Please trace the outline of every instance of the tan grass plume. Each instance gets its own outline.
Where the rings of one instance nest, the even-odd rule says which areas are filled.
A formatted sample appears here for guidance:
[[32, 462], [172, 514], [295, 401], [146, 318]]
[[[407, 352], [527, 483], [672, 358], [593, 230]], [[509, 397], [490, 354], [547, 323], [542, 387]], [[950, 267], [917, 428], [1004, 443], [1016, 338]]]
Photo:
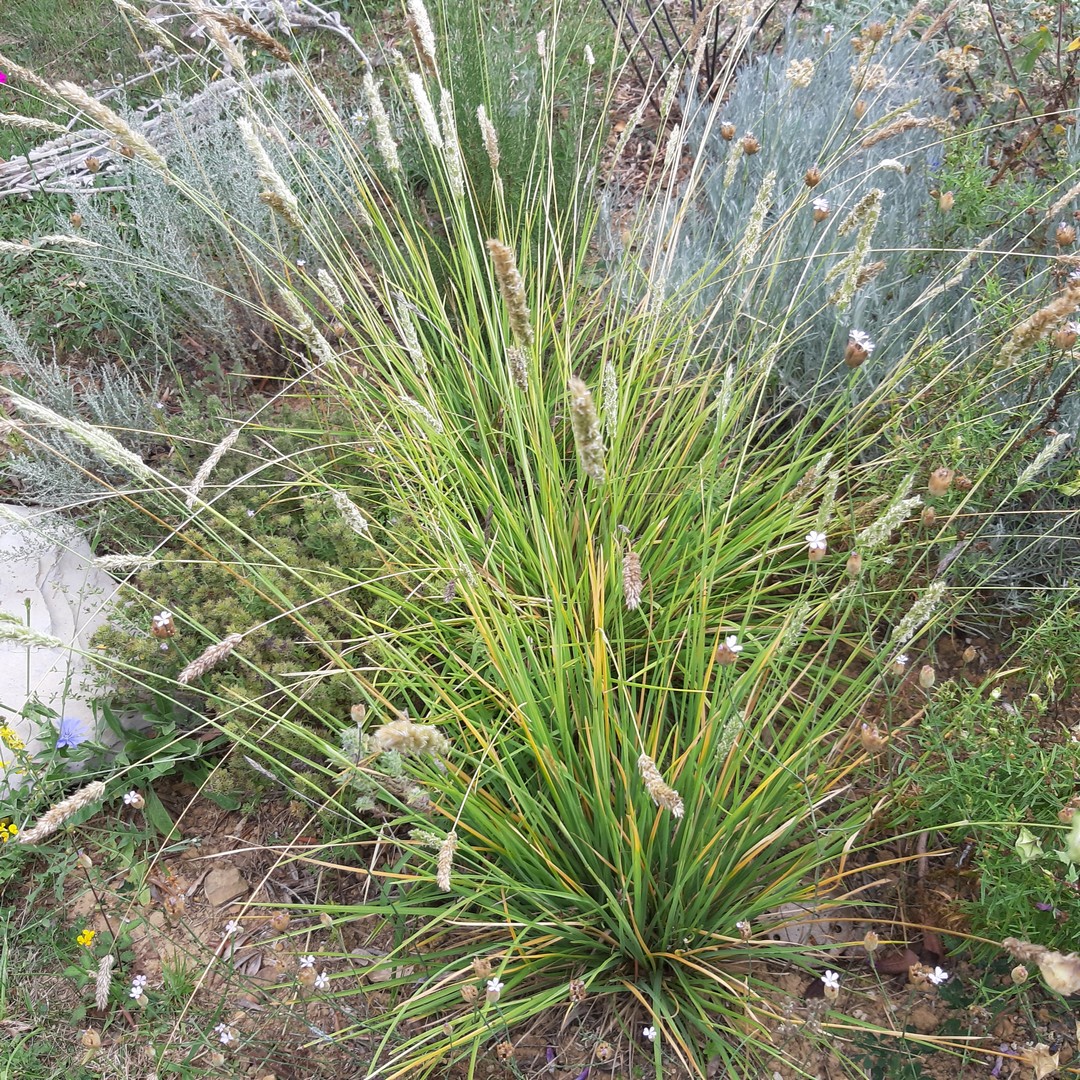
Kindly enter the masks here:
[[454, 855], [457, 849], [458, 837], [456, 830], [451, 830], [441, 844], [439, 850], [437, 858], [437, 870], [436, 881], [439, 889], [444, 892], [449, 892], [451, 888], [451, 875]]
[[580, 465], [585, 473], [597, 483], [603, 483], [606, 478], [603, 444], [599, 419], [591, 391], [583, 381], [574, 376], [569, 380], [571, 424]]
[[528, 347], [533, 343], [533, 333], [530, 321], [530, 313], [526, 302], [524, 284], [517, 266], [514, 251], [509, 247], [496, 239], [488, 239], [487, 244], [494, 266], [496, 278], [508, 315], [512, 334], [519, 346]]
[[647, 755], [643, 753], [638, 760], [638, 769], [647, 791], [656, 806], [669, 809], [675, 818], [681, 818], [684, 813], [684, 803], [678, 792], [666, 783], [654, 761]]
[[105, 783], [95, 780], [52, 807], [37, 821], [33, 827], [18, 834], [15, 841], [21, 844], [36, 844], [52, 835], [67, 821], [83, 809], [101, 801], [105, 791]]
[[200, 656], [188, 664], [177, 676], [177, 681], [182, 684], [187, 684], [216, 667], [243, 641], [243, 635], [238, 633], [232, 633], [219, 642], [207, 647]]

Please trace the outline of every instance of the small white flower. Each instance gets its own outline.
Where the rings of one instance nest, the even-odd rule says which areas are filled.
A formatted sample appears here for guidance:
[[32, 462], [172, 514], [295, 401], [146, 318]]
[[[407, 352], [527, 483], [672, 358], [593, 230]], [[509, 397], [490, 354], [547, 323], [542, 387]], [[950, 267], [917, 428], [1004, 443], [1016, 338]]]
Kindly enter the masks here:
[[739, 643], [736, 635], [728, 635], [725, 639], [725, 646], [729, 652], [737, 654], [743, 651], [743, 646]]
[[153, 617], [152, 623], [155, 628], [163, 628], [167, 626], [171, 623], [173, 618], [172, 613], [166, 609]]
[[129, 992], [129, 998], [137, 1000], [143, 995], [149, 978], [144, 974], [134, 976]]
[[144, 799], [138, 791], [134, 789], [124, 794], [123, 799], [124, 805], [140, 809], [144, 804]]
[[220, 1023], [214, 1028], [214, 1032], [218, 1035], [220, 1042], [225, 1046], [237, 1041], [237, 1035], [234, 1029], [224, 1023]]
[[319, 972], [314, 981], [314, 989], [321, 991], [328, 989], [330, 985], [330, 980], [324, 969]]
[[302, 268], [306, 266], [306, 260], [301, 258], [297, 258], [295, 263], [298, 268]]
[[315, 964], [315, 957], [312, 955], [308, 955], [300, 958], [299, 965], [302, 968], [314, 968]]
[[940, 985], [949, 979], [949, 973], [940, 967], [935, 967], [933, 971], [926, 976], [934, 986]]
[[868, 354], [873, 352], [876, 346], [868, 334], [858, 329], [853, 329], [849, 331], [849, 340]]
[[226, 937], [231, 936], [239, 932], [242, 928], [242, 923], [237, 920], [230, 920], [225, 925], [224, 930], [224, 934]]
[[642, 1029], [642, 1036], [650, 1042], [654, 1042], [657, 1036], [657, 1032], [654, 1026], [647, 1026]]
[[245, 511], [247, 518], [254, 518], [256, 515], [256, 510], [249, 508]]
[[829, 23], [823, 27], [823, 34], [831, 34], [835, 32], [835, 28], [833, 24]]
[[505, 984], [498, 978], [492, 978], [487, 981], [486, 986], [486, 991], [488, 994], [499, 995], [504, 988]]
[[828, 969], [821, 977], [823, 983], [826, 989], [839, 990], [840, 973]]
[[812, 208], [817, 211], [828, 213], [830, 210], [830, 205], [827, 199], [823, 197], [815, 197], [812, 202]]
[[806, 535], [806, 541], [808, 546], [811, 551], [824, 551], [827, 547], [827, 537], [825, 532], [821, 531], [812, 531]]

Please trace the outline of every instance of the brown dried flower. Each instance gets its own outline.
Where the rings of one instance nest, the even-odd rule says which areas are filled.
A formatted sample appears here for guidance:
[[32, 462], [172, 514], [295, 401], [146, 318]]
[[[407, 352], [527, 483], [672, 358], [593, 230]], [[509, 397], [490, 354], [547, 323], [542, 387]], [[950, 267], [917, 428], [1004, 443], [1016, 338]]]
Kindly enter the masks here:
[[669, 809], [675, 818], [682, 818], [684, 811], [683, 800], [676, 790], [670, 787], [664, 780], [654, 761], [647, 754], [641, 754], [638, 760], [638, 769], [647, 791], [656, 806]]
[[723, 122], [720, 126], [720, 133], [722, 138], [726, 141], [730, 141], [734, 139], [736, 132], [736, 128], [734, 124], [729, 122]]
[[747, 133], [743, 138], [741, 143], [744, 154], [751, 156], [758, 153], [761, 148], [760, 142], [754, 135]]
[[929, 478], [928, 485], [929, 492], [932, 496], [939, 497], [945, 494], [949, 489], [952, 484], [955, 475], [954, 471], [946, 467], [942, 466], [932, 472]]

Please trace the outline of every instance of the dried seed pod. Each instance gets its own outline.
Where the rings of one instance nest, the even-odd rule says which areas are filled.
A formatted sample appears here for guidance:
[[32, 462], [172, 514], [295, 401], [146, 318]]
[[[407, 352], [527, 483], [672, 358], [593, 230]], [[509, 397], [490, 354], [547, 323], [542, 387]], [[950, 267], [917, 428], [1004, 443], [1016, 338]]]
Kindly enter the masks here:
[[865, 751], [872, 754], [880, 753], [886, 747], [888, 740], [876, 726], [864, 723], [860, 727], [860, 743]]
[[751, 156], [758, 153], [761, 148], [760, 140], [748, 132], [743, 138], [741, 143], [744, 154]]
[[953, 482], [955, 474], [954, 471], [946, 467], [940, 467], [931, 473], [928, 483], [928, 490], [931, 495], [937, 497], [944, 495], [949, 489]]
[[855, 579], [861, 575], [863, 567], [863, 562], [861, 554], [857, 551], [853, 551], [849, 556], [846, 565], [846, 571], [849, 577]]
[[927, 505], [922, 509], [921, 518], [922, 525], [926, 528], [932, 528], [936, 521], [936, 510], [931, 506]]
[[804, 175], [804, 182], [807, 187], [814, 188], [821, 182], [822, 176], [820, 169], [816, 166], [812, 166], [811, 168], [807, 169]]
[[919, 683], [922, 688], [927, 690], [933, 687], [936, 681], [936, 672], [932, 665], [927, 664], [922, 666], [919, 675]]
[[722, 138], [726, 141], [730, 141], [734, 139], [736, 132], [736, 128], [734, 124], [729, 122], [725, 122], [720, 124], [720, 133]]
[[1070, 247], [1075, 243], [1077, 235], [1076, 228], [1064, 222], [1060, 222], [1056, 227], [1055, 232], [1055, 241], [1058, 247]]
[[866, 112], [868, 107], [866, 101], [859, 99], [854, 102], [853, 111], [854, 116], [857, 121], [862, 119]]
[[941, 212], [946, 213], [952, 210], [955, 202], [955, 197], [953, 191], [947, 191], [941, 193], [938, 197], [938, 207]]

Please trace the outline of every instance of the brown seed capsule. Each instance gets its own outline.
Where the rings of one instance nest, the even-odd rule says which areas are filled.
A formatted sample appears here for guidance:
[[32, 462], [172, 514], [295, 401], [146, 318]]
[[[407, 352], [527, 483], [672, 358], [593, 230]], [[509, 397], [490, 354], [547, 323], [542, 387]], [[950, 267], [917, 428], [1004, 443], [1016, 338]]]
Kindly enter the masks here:
[[880, 22], [873, 22], [865, 29], [865, 36], [872, 42], [877, 43], [881, 41], [886, 32], [886, 28], [884, 24]]
[[869, 753], [876, 754], [883, 750], [887, 744], [888, 740], [876, 726], [864, 723], [860, 727], [860, 742], [864, 750]]
[[859, 99], [854, 102], [853, 111], [854, 116], [857, 121], [862, 119], [866, 112], [868, 107], [866, 101]]
[[1052, 340], [1054, 347], [1060, 350], [1067, 350], [1071, 349], [1075, 346], [1080, 335], [1080, 329], [1073, 323], [1069, 323], [1054, 331], [1052, 336]]
[[70, 222], [73, 227], [77, 229], [81, 227], [83, 223], [83, 216], [76, 212], [70, 215]]
[[97, 157], [90, 156], [85, 159], [84, 164], [87, 169], [92, 173], [97, 173], [101, 167], [101, 161]]
[[610, 1062], [614, 1059], [615, 1053], [614, 1048], [608, 1042], [601, 1042], [596, 1044], [594, 1052], [596, 1060], [601, 1063], [606, 1063]]
[[280, 911], [271, 916], [270, 925], [273, 930], [278, 933], [284, 932], [288, 927], [290, 923], [290, 916], [288, 912]]
[[844, 358], [845, 365], [853, 369], [860, 367], [869, 356], [869, 352], [862, 343], [853, 340], [849, 340], [845, 349]]
[[922, 666], [919, 675], [919, 684], [924, 689], [930, 689], [936, 683], [936, 672], [932, 665], [927, 664]]
[[977, 651], [973, 645], [969, 645], [965, 649], [962, 655], [962, 660], [965, 665], [971, 664], [976, 659]]
[[1012, 982], [1017, 985], [1021, 984], [1027, 980], [1029, 973], [1027, 968], [1022, 965], [1018, 965], [1011, 970], [1010, 975]]
[[734, 139], [736, 132], [736, 128], [734, 124], [729, 122], [725, 122], [720, 125], [720, 133], [722, 138], [726, 141], [730, 141]]
[[500, 1061], [508, 1061], [513, 1055], [513, 1046], [511, 1042], [504, 1041], [496, 1045], [496, 1053]]
[[940, 194], [938, 198], [938, 206], [940, 211], [944, 213], [951, 211], [955, 203], [955, 197], [953, 191], [945, 191]]
[[815, 224], [819, 224], [829, 217], [830, 211], [824, 200], [816, 200], [812, 210], [812, 216]]
[[102, 1045], [102, 1041], [99, 1033], [93, 1029], [88, 1029], [82, 1032], [80, 1040], [82, 1045], [85, 1049], [92, 1050], [100, 1049]]
[[863, 566], [862, 555], [857, 551], [853, 551], [849, 556], [846, 565], [846, 571], [849, 577], [855, 579], [861, 575]]
[[460, 986], [460, 992], [462, 997], [467, 1004], [471, 1005], [475, 1005], [479, 996], [479, 991], [477, 986], [471, 983]]
[[[974, 484], [969, 478], [962, 474], [956, 474], [954, 483], [957, 490], [963, 492], [970, 490]], [[957, 540], [963, 539], [958, 532]]]
[[490, 961], [485, 957], [477, 957], [472, 962], [472, 968], [476, 977], [480, 979], [487, 979], [491, 977], [492, 969]]
[[742, 148], [745, 155], [750, 156], [758, 153], [761, 149], [761, 145], [758, 139], [748, 132], [742, 139]]
[[1075, 243], [1077, 235], [1076, 228], [1064, 222], [1060, 222], [1055, 229], [1055, 241], [1058, 247], [1070, 247]]
[[813, 166], [804, 173], [804, 182], [807, 187], [814, 188], [821, 182], [822, 176], [820, 169], [816, 166]]
[[587, 996], [587, 989], [583, 980], [576, 978], [570, 980], [568, 989], [571, 1000], [579, 1003], [585, 1000]]
[[924, 528], [931, 528], [935, 524], [936, 518], [936, 510], [931, 506], [925, 506], [922, 511], [921, 516], [921, 521]]
[[725, 639], [718, 647], [715, 654], [715, 659], [718, 664], [722, 666], [729, 666], [735, 664], [743, 648], [739, 643], [736, 635], [728, 635]]
[[880, 945], [880, 938], [872, 929], [864, 935], [863, 942], [863, 947], [868, 954], [872, 954]]
[[955, 474], [953, 470], [943, 466], [933, 471], [929, 477], [928, 486], [929, 493], [933, 496], [938, 497], [944, 495], [949, 489], [952, 484]]

